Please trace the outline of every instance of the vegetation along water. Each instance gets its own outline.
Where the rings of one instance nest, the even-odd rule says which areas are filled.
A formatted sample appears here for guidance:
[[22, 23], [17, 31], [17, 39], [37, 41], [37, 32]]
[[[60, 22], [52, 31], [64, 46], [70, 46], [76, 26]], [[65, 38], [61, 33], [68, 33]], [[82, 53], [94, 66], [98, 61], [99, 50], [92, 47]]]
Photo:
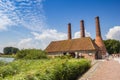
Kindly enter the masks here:
[[7, 63], [3, 61], [0, 61], [0, 80], [76, 80], [78, 76], [82, 75], [83, 73], [89, 69], [91, 65], [90, 66], [90, 61], [85, 59], [77, 59], [69, 58], [71, 59], [66, 58], [62, 59], [64, 58], [58, 58], [60, 57], [52, 59], [47, 57], [45, 54], [45, 52], [41, 50], [31, 49], [26, 49], [28, 50], [23, 50], [19, 51], [16, 55], [16, 59], [12, 62]]

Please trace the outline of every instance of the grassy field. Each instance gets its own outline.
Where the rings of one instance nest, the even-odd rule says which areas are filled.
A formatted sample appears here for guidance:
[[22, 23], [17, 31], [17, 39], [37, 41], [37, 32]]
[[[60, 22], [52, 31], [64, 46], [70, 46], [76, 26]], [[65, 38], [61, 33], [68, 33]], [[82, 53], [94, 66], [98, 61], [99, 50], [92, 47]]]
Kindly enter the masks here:
[[10, 63], [8, 63], [0, 62], [0, 80], [74, 80], [80, 75], [81, 75], [90, 68], [90, 61], [83, 59], [44, 59], [40, 60], [16, 60]]

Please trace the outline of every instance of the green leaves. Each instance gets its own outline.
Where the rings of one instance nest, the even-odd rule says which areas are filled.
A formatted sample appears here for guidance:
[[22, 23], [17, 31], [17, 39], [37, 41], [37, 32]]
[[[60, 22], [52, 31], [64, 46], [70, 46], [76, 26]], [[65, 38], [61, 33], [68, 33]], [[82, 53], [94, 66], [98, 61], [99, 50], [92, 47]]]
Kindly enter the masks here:
[[107, 39], [109, 40], [104, 40], [105, 45], [109, 54], [118, 53], [120, 53], [120, 41], [116, 40]]
[[8, 63], [5, 63], [7, 62], [2, 61], [0, 61], [0, 66], [2, 66]]
[[81, 75], [87, 70], [90, 68], [90, 61], [89, 61], [85, 59], [79, 59], [81, 60], [77, 59], [43, 59], [41, 60], [16, 60], [12, 62], [7, 64], [8, 65], [4, 65], [0, 67], [0, 79], [5, 80], [76, 80], [76, 78], [80, 75]]
[[[17, 65], [15, 64], [10, 64], [8, 65], [3, 65], [0, 69], [0, 77], [3, 78], [7, 77], [8, 76], [13, 76], [15, 74], [19, 73], [19, 70]], [[3, 66], [4, 66], [4, 67], [3, 68]]]
[[19, 50], [21, 51], [17, 52], [16, 57], [18, 59], [46, 59], [47, 57], [46, 53], [44, 51], [36, 49], [25, 49], [23, 50]]
[[5, 55], [6, 54], [14, 54], [12, 53], [16, 54], [17, 52], [18, 50], [19, 52], [19, 49], [14, 47], [5, 47], [3, 51]]

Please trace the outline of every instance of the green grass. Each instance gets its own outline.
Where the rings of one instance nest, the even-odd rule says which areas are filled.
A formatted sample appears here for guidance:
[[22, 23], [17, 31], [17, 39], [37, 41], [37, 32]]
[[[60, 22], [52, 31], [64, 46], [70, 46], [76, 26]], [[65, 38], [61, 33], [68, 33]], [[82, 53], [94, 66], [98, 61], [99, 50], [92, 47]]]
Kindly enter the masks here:
[[3, 64], [0, 68], [0, 80], [74, 80], [80, 75], [81, 75], [90, 68], [90, 61], [83, 59], [79, 60], [81, 59], [44, 59], [40, 60], [15, 60], [15, 61], [8, 64], [5, 64], [1, 62], [1, 64]]

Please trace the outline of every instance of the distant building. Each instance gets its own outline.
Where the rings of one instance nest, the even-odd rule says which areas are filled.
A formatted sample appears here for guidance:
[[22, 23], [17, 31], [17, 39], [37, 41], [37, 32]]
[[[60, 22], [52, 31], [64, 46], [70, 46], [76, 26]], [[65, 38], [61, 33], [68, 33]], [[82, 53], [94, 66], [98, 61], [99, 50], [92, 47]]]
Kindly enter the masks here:
[[100, 26], [99, 21], [99, 17], [94, 18], [96, 19], [96, 35], [95, 42], [89, 37], [85, 37], [84, 21], [82, 19], [80, 23], [81, 34], [80, 32], [81, 38], [73, 39], [72, 40], [71, 33], [71, 25], [69, 22], [68, 27], [68, 40], [53, 41], [49, 44], [45, 50], [48, 54], [50, 56], [59, 56], [69, 54], [74, 57], [77, 58], [82, 57], [91, 59], [95, 59], [104, 58], [107, 52], [101, 36]]

